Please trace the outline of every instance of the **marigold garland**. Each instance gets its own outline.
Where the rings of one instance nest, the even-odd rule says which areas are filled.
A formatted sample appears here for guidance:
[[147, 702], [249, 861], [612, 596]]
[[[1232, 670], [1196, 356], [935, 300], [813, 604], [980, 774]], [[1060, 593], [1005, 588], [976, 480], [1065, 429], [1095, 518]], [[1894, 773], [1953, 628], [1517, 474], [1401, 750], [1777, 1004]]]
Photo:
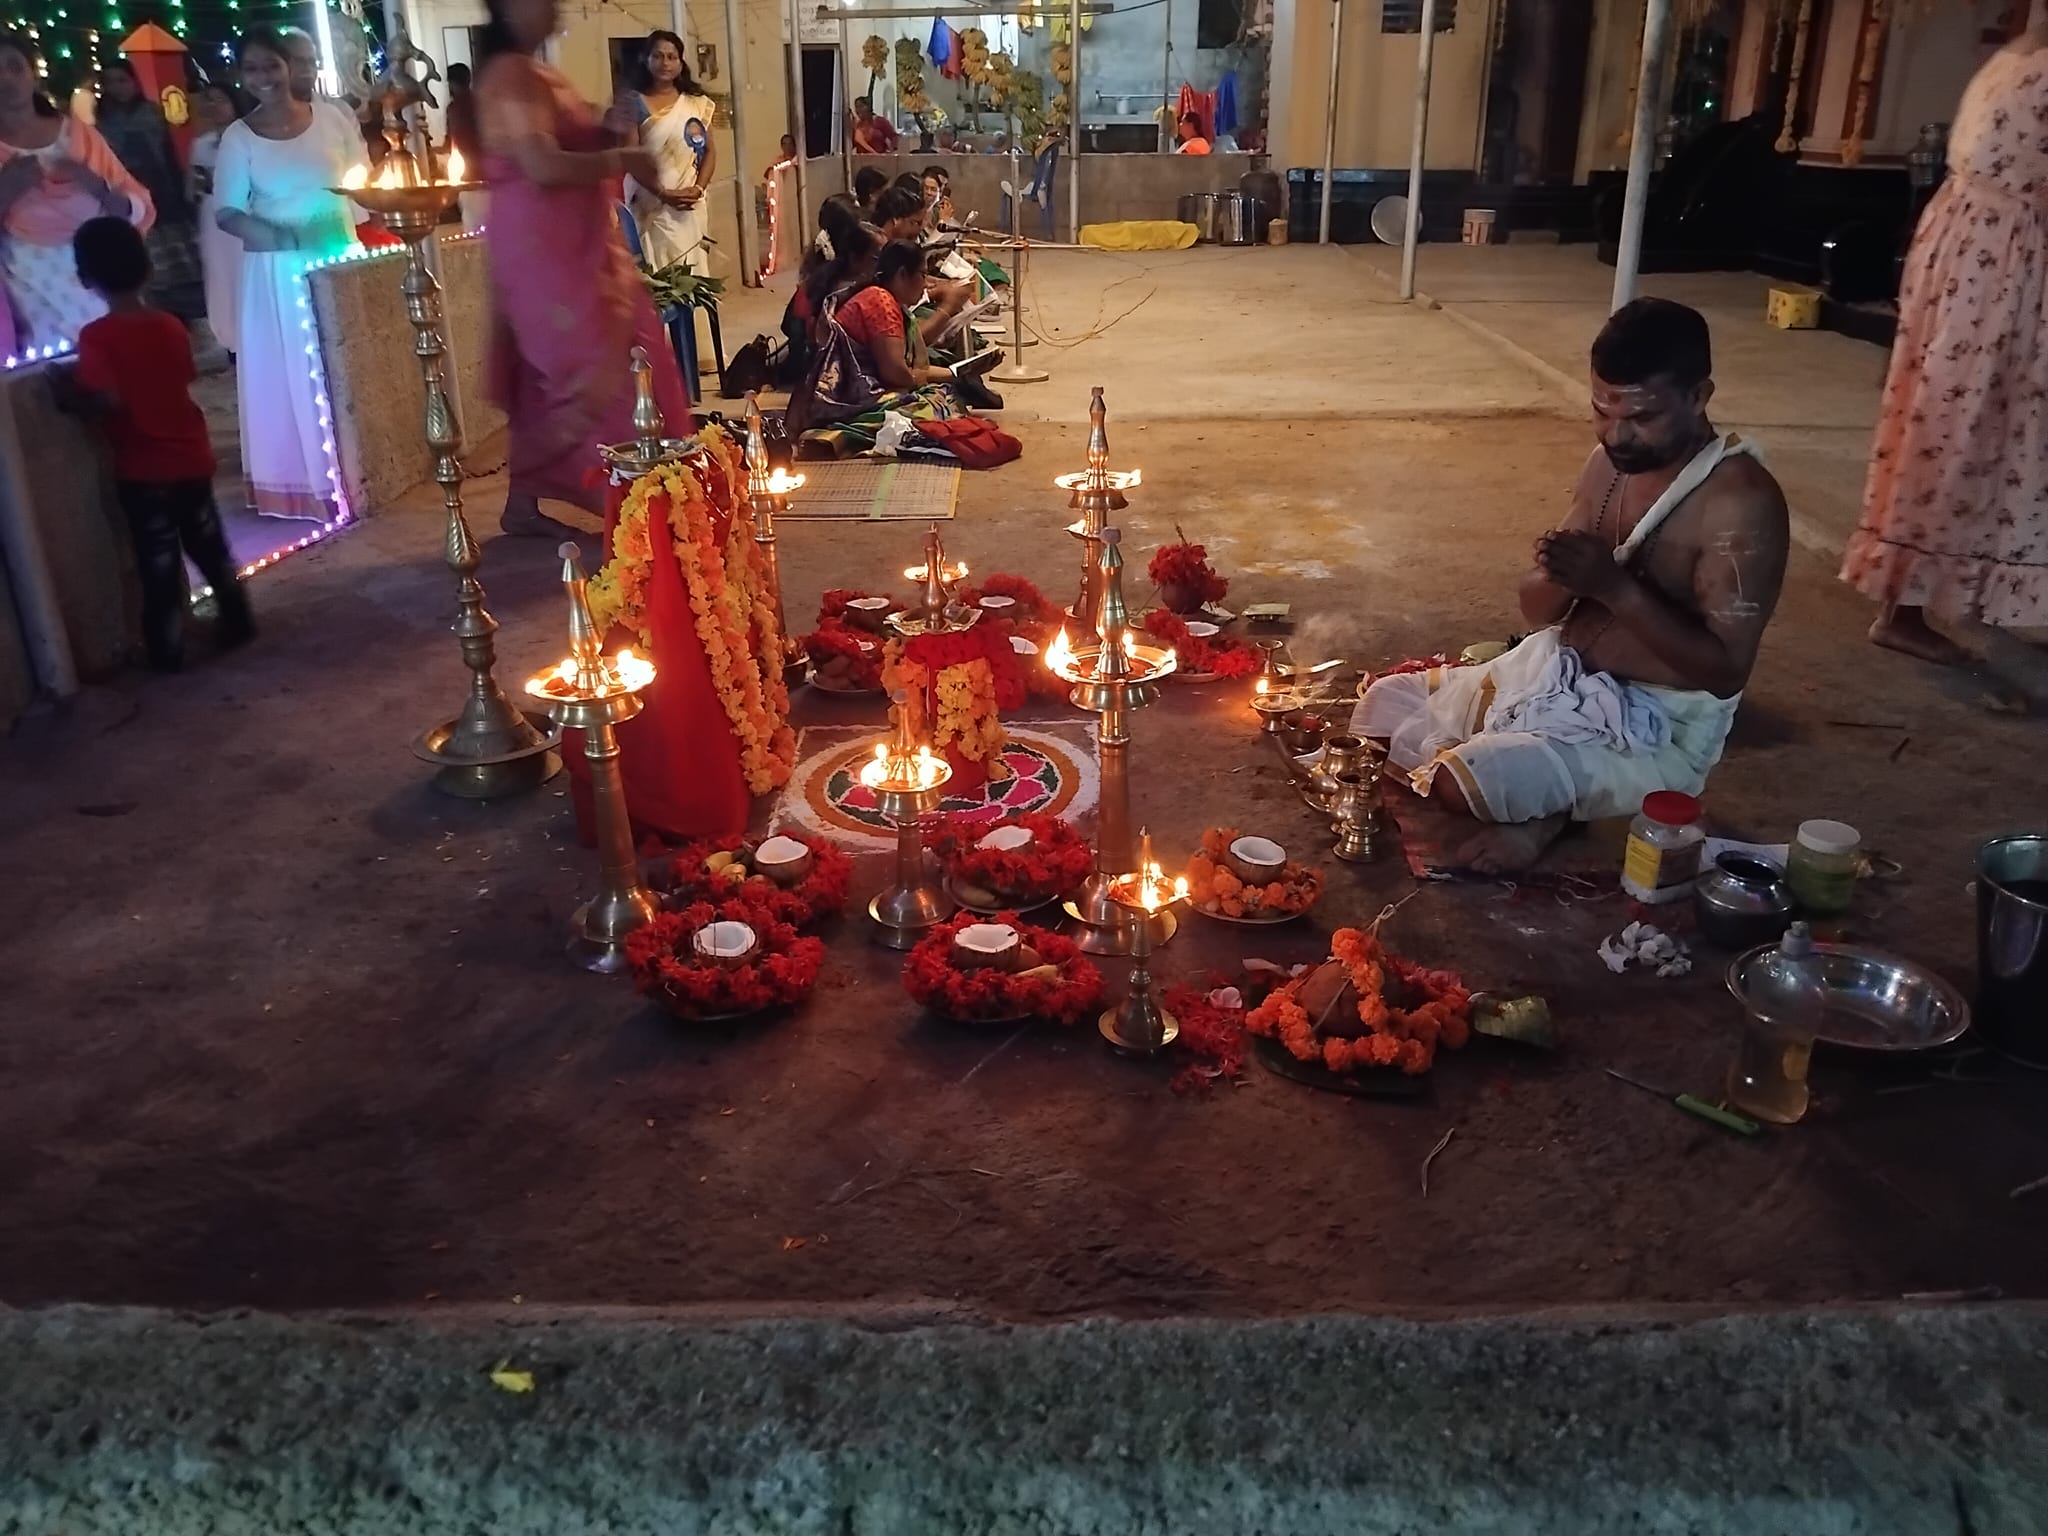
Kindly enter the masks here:
[[1230, 844], [1241, 835], [1237, 828], [1209, 828], [1202, 833], [1200, 846], [1185, 869], [1192, 905], [1232, 917], [1270, 917], [1297, 915], [1311, 907], [1323, 892], [1322, 871], [1288, 859], [1279, 879], [1262, 886], [1249, 886], [1227, 867], [1225, 860]]
[[722, 549], [718, 539], [716, 509], [731, 506], [731, 486], [737, 483], [738, 452], [725, 433], [713, 426], [697, 436], [706, 453], [655, 469], [632, 484], [613, 528], [611, 557], [588, 585], [588, 600], [600, 634], [619, 624], [631, 628], [652, 653], [656, 649], [647, 618], [647, 594], [652, 547], [647, 525], [649, 516], [664, 514], [712, 681], [740, 747], [742, 770], [752, 794], [765, 794], [787, 782], [794, 765], [796, 737], [787, 723], [789, 701], [780, 666], [761, 660], [780, 656], [781, 640], [763, 559], [742, 518], [729, 516]]
[[1027, 696], [1021, 659], [1010, 645], [1005, 626], [980, 624], [964, 632], [890, 640], [887, 646], [883, 672], [883, 687], [910, 707], [912, 733], [938, 750], [994, 768], [1007, 739], [999, 717], [1001, 711], [1020, 708]]
[[[1412, 1076], [1429, 1070], [1438, 1047], [1461, 1050], [1469, 1038], [1469, 993], [1454, 973], [1420, 967], [1388, 952], [1370, 932], [1346, 928], [1332, 934], [1332, 957], [1344, 967], [1358, 995], [1357, 1016], [1368, 1032], [1353, 1039], [1336, 1036], [1320, 1037], [1299, 996], [1305, 977], [1276, 990], [1246, 1016], [1246, 1027], [1253, 1033], [1277, 1040], [1299, 1061], [1318, 1062], [1337, 1074], [1367, 1067], [1396, 1067]], [[1426, 1000], [1412, 1008], [1394, 1007], [1386, 1001], [1385, 988], [1388, 975]]]
[[1214, 637], [1196, 636], [1189, 631], [1186, 621], [1166, 607], [1152, 609], [1144, 618], [1141, 627], [1146, 634], [1176, 650], [1179, 658], [1179, 676], [1203, 676], [1227, 679], [1249, 676], [1262, 668], [1263, 658], [1255, 648], [1241, 640], [1220, 634]]
[[[1027, 812], [1008, 816], [994, 822], [972, 823], [950, 820], [939, 825], [928, 839], [945, 873], [953, 879], [992, 893], [1002, 902], [1033, 906], [1064, 894], [1085, 880], [1093, 865], [1093, 855], [1087, 840], [1069, 823], [1054, 815]], [[1015, 826], [1032, 832], [1032, 842], [1014, 850], [978, 847], [980, 840], [996, 829]]]
[[[734, 899], [721, 902], [698, 902], [678, 912], [663, 912], [625, 938], [625, 950], [638, 989], [661, 1000], [673, 1012], [686, 1020], [741, 1013], [798, 1002], [813, 989], [823, 962], [823, 940], [799, 935], [791, 925], [770, 919], [748, 901]], [[693, 935], [713, 921], [739, 921], [754, 929], [761, 948], [755, 959], [735, 967], [702, 960], [691, 947]]]
[[850, 891], [853, 864], [851, 858], [830, 839], [797, 832], [780, 833], [806, 846], [813, 856], [812, 869], [804, 880], [793, 886], [785, 887], [763, 875], [729, 865], [717, 871], [705, 867], [714, 854], [756, 849], [758, 842], [705, 839], [690, 842], [656, 864], [651, 873], [654, 887], [668, 908], [680, 908], [701, 901], [743, 901], [770, 920], [803, 929], [843, 910]]
[[[1036, 1016], [1064, 1024], [1073, 1024], [1101, 1006], [1106, 988], [1100, 973], [1073, 941], [1052, 932], [1022, 923], [1012, 911], [992, 917], [967, 912], [935, 928], [908, 953], [902, 974], [905, 988], [914, 1001], [952, 1018], [971, 1021]], [[953, 964], [953, 940], [965, 926], [996, 921], [1016, 930], [1021, 944], [1037, 951], [1043, 965], [1058, 968], [1057, 978], [983, 968], [963, 970]]]

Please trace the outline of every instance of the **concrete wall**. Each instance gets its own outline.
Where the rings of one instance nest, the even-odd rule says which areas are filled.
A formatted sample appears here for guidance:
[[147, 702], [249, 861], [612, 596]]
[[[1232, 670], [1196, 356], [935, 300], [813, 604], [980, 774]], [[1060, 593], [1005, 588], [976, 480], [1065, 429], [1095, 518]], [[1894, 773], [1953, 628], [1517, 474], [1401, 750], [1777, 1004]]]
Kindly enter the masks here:
[[[1379, 6], [1346, 0], [1335, 162], [1339, 168], [1388, 168], [1406, 166], [1410, 157], [1419, 35], [1381, 33]], [[1270, 150], [1276, 167], [1321, 165], [1328, 109], [1331, 11], [1330, 0], [1276, 0]], [[1432, 170], [1475, 170], [1479, 162], [1487, 72], [1492, 49], [1494, 10], [1503, 0], [1460, 0], [1454, 30], [1436, 35], [1425, 167]]]
[[[102, 436], [92, 427], [56, 409], [47, 382], [50, 372], [74, 366], [65, 360], [0, 371], [0, 409], [10, 412], [22, 444], [29, 507], [37, 528], [78, 671], [87, 680], [118, 670], [140, 646], [139, 599], [132, 548], [113, 490], [111, 465]], [[13, 641], [0, 643], [0, 722], [14, 718], [8, 702], [21, 694], [24, 678], [33, 689], [32, 676], [6, 658], [19, 644], [11, 597], [2, 618]]]
[[[343, 484], [352, 512], [369, 516], [432, 476], [432, 460], [423, 437], [424, 387], [419, 375], [412, 330], [398, 289], [406, 259], [397, 251], [323, 268], [311, 278]], [[490, 402], [485, 386], [490, 304], [485, 251], [481, 238], [441, 239], [442, 296], [451, 354], [447, 362], [467, 440], [472, 449], [503, 429], [504, 415]]]
[[[1081, 156], [1081, 222], [1175, 218], [1178, 197], [1189, 192], [1236, 190], [1242, 174], [1265, 166], [1265, 158], [1240, 154], [1201, 156], [1104, 154]], [[955, 207], [963, 216], [978, 212], [981, 227], [1000, 228], [1001, 211], [1000, 182], [1011, 175], [1008, 155], [912, 154], [855, 157], [855, 168], [872, 164], [892, 177], [933, 163], [945, 165], [951, 174]], [[1062, 154], [1054, 190], [1055, 239], [1069, 240], [1067, 179], [1073, 162]], [[815, 179], [809, 190], [814, 209], [839, 183], [837, 162], [813, 162], [813, 173], [828, 184], [822, 188]], [[1040, 235], [1039, 214], [1034, 204], [1023, 211], [1023, 231], [1028, 237]]]

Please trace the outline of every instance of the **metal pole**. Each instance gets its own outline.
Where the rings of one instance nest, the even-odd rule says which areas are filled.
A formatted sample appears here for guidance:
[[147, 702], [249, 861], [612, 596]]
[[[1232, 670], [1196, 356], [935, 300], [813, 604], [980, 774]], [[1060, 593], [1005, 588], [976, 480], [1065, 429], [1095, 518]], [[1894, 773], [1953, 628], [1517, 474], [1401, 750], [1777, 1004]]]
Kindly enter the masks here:
[[688, 42], [687, 23], [684, 0], [669, 0], [670, 29]]
[[[1171, 99], [1171, 32], [1173, 12], [1171, 0], [1164, 0], [1165, 29], [1162, 53], [1162, 116], [1166, 116]], [[1161, 142], [1170, 149], [1177, 138], [1173, 125], [1167, 123], [1164, 127]]]
[[1625, 188], [1623, 216], [1618, 242], [1612, 307], [1618, 310], [1635, 297], [1648, 189], [1662, 102], [1664, 72], [1671, 31], [1671, 0], [1648, 0], [1644, 29], [1638, 86]]
[[1070, 0], [1069, 16], [1071, 77], [1068, 87], [1070, 114], [1069, 162], [1069, 240], [1078, 241], [1081, 224], [1080, 214], [1081, 104], [1081, 31], [1082, 13], [1080, 0]]
[[990, 373], [991, 380], [1006, 383], [1044, 382], [1049, 376], [1045, 371], [1027, 367], [1022, 356], [1026, 343], [1022, 330], [1024, 242], [1022, 234], [1021, 164], [1017, 120], [1013, 110], [1009, 117], [1010, 161], [1009, 233], [1012, 244], [1011, 287], [1012, 333], [1011, 338], [1011, 360], [1007, 368]]
[[839, 25], [840, 36], [835, 55], [838, 67], [837, 72], [840, 100], [834, 113], [835, 129], [841, 141], [843, 191], [851, 195], [854, 180], [853, 147], [847, 122], [851, 113], [852, 81], [851, 61], [846, 51], [846, 26], [842, 21]]
[[796, 227], [799, 250], [807, 246], [809, 238], [808, 192], [806, 171], [807, 139], [801, 39], [800, 0], [787, 0], [787, 14], [790, 37], [788, 61], [789, 71], [789, 99], [796, 153], [794, 168], [796, 187]]
[[1436, 0], [1422, 0], [1415, 107], [1399, 289], [1399, 297], [1408, 301], [1414, 297], [1416, 259], [1422, 201], [1422, 182], [1431, 80], [1436, 9]]
[[1322, 193], [1319, 220], [1319, 244], [1331, 243], [1331, 228], [1335, 139], [1338, 118], [1344, 9], [1343, 0], [1333, 0], [1331, 46], [1326, 129], [1322, 173]]
[[743, 286], [760, 286], [759, 265], [754, 256], [754, 211], [748, 150], [742, 124], [745, 72], [740, 15], [742, 0], [725, 0], [727, 71], [734, 158], [733, 172], [737, 221], [736, 230], [740, 275]]

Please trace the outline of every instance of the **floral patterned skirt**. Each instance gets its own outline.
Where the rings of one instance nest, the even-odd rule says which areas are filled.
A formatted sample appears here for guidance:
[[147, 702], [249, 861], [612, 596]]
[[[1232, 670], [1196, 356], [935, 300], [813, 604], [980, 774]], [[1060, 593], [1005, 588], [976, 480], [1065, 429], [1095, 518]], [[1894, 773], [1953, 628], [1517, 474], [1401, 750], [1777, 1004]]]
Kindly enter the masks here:
[[2048, 625], [2048, 216], [1981, 177], [1958, 173], [1941, 188], [1917, 230], [1902, 283], [1898, 332], [1887, 375], [1859, 527], [1848, 543], [1840, 576], [1866, 595], [1888, 603], [1923, 607], [1943, 619], [1967, 618], [2005, 627]]

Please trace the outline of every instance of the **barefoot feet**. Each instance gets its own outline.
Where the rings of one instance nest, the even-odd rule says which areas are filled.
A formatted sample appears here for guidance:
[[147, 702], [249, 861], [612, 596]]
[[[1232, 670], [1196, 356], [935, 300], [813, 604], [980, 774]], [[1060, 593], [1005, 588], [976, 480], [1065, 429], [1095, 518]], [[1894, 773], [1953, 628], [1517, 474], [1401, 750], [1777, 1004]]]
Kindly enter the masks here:
[[1930, 626], [1921, 607], [1914, 606], [1887, 607], [1873, 623], [1868, 632], [1870, 640], [1879, 646], [1944, 666], [1964, 665], [1971, 660], [1969, 653]]
[[540, 510], [537, 499], [530, 497], [508, 498], [499, 523], [503, 533], [516, 536], [580, 540], [592, 537], [588, 532], [549, 516]]
[[1455, 866], [1490, 876], [1518, 874], [1531, 868], [1566, 827], [1567, 817], [1560, 815], [1532, 822], [1485, 825], [1457, 847], [1454, 857]]

